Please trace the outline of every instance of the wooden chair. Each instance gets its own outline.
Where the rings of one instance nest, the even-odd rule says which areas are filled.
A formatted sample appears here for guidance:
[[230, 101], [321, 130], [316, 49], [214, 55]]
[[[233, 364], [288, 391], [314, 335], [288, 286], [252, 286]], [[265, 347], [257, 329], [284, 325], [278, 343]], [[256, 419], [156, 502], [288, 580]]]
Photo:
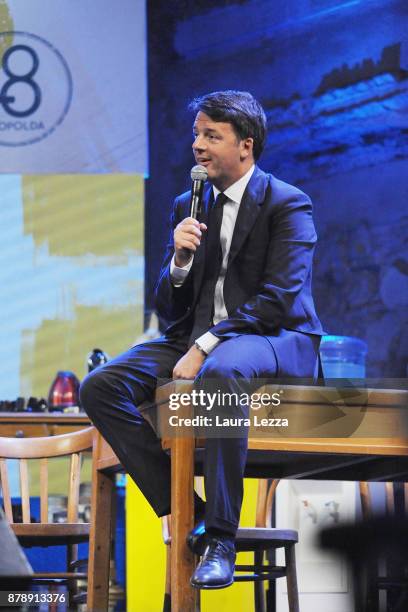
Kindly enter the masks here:
[[[48, 437], [26, 438], [17, 439], [0, 437], [0, 474], [4, 507], [7, 520], [22, 546], [44, 546], [67, 545], [67, 571], [61, 572], [33, 573], [33, 579], [45, 582], [62, 581], [67, 584], [72, 598], [78, 602], [85, 600], [76, 594], [77, 581], [87, 579], [87, 572], [79, 571], [81, 564], [77, 558], [77, 544], [89, 540], [90, 524], [78, 522], [78, 512], [81, 460], [82, 452], [92, 449], [95, 429], [91, 427], [71, 433]], [[70, 462], [67, 519], [67, 523], [50, 523], [48, 517], [48, 474], [49, 458], [70, 456]], [[28, 465], [30, 459], [40, 459], [40, 522], [31, 523]], [[19, 459], [20, 487], [22, 510], [22, 522], [16, 522], [12, 506], [7, 464], [7, 459]]]
[[[256, 612], [265, 612], [266, 608], [263, 582], [274, 580], [281, 577], [286, 577], [287, 583], [289, 612], [299, 612], [299, 607], [295, 555], [295, 545], [298, 540], [297, 531], [271, 528], [274, 496], [279, 480], [273, 480], [259, 479], [258, 484], [258, 490], [256, 512], [256, 526], [252, 528], [238, 528], [236, 540], [236, 552], [254, 551], [254, 563], [247, 565], [237, 564], [235, 568], [236, 573], [234, 577], [234, 582], [249, 581], [254, 581], [254, 608]], [[171, 517], [167, 516], [162, 518], [162, 530], [164, 542], [168, 545], [166, 559], [166, 579], [163, 612], [170, 612], [171, 606], [170, 573]], [[285, 566], [264, 565], [265, 552], [283, 547], [285, 551]]]
[[[387, 609], [394, 610], [406, 609], [408, 594], [408, 584], [405, 548], [407, 535], [406, 520], [408, 513], [408, 483], [384, 482], [385, 492], [385, 514], [381, 516], [375, 516], [369, 482], [359, 482], [359, 488], [363, 522], [357, 529], [366, 529], [366, 546], [370, 548], [369, 558], [360, 572], [359, 596], [362, 601], [361, 607], [370, 612], [380, 612], [380, 591], [385, 591]], [[397, 602], [403, 598], [403, 607], [398, 607]], [[382, 532], [382, 537], [375, 534], [376, 530]], [[399, 548], [403, 549], [402, 556]]]

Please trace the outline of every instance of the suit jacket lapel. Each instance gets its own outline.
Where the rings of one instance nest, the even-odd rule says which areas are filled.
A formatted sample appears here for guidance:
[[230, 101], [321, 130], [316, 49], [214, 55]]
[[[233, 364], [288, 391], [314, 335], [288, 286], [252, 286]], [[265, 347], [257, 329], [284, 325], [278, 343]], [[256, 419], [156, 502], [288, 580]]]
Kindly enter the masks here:
[[251, 230], [257, 218], [260, 211], [260, 207], [264, 202], [266, 186], [267, 182], [265, 173], [256, 166], [254, 171], [245, 191], [241, 201], [235, 226], [229, 254], [228, 265], [230, 265], [238, 253]]

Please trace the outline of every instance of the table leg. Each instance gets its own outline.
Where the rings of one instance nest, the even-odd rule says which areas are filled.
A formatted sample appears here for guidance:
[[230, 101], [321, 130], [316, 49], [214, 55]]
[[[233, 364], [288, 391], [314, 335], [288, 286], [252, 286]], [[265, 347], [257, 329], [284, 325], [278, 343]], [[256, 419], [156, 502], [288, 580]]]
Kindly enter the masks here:
[[194, 461], [194, 449], [195, 441], [193, 437], [177, 437], [172, 440], [171, 447], [171, 476], [172, 488], [171, 511], [171, 606], [172, 612], [193, 612], [197, 609], [198, 591], [190, 587], [190, 579], [194, 570], [195, 562], [194, 556], [186, 544], [186, 537], [194, 522], [194, 502], [193, 493]]
[[109, 586], [109, 572], [111, 543], [112, 509], [115, 478], [114, 474], [107, 474], [97, 469], [97, 462], [102, 437], [96, 433], [93, 452], [94, 457], [92, 479], [91, 521], [89, 547], [87, 601], [87, 610], [91, 612], [105, 612], [108, 608]]

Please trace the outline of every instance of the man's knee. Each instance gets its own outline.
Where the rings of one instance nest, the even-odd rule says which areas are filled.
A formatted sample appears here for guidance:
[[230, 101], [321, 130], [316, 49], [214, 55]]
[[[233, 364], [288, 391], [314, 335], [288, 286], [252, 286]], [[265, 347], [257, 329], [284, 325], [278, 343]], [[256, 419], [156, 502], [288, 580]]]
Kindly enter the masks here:
[[104, 380], [104, 376], [101, 369], [98, 368], [89, 373], [84, 379], [80, 385], [79, 394], [81, 406], [89, 416], [91, 416], [98, 403], [97, 398], [100, 393], [103, 392]]
[[210, 354], [206, 359], [196, 379], [196, 384], [208, 393], [213, 393], [216, 398], [216, 409], [220, 415], [243, 417], [248, 417], [248, 403], [247, 396], [251, 394], [253, 389], [253, 382], [245, 368], [241, 368], [238, 362], [231, 360], [221, 359], [215, 354]]
[[216, 355], [210, 354], [206, 359], [198, 375], [198, 380], [210, 380], [212, 379], [217, 380], [221, 379], [226, 380], [239, 378], [245, 376], [238, 366], [231, 362], [217, 357]]

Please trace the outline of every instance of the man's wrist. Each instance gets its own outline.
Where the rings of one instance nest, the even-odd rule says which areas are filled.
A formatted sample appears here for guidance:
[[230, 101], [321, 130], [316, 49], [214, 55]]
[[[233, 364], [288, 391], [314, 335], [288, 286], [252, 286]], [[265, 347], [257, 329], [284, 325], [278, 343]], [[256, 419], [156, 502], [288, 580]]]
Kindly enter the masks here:
[[183, 284], [192, 267], [193, 260], [192, 258], [191, 262], [184, 267], [180, 267], [176, 265], [175, 256], [174, 254], [170, 263], [170, 275], [171, 281], [174, 287], [181, 287]]
[[195, 348], [205, 357], [207, 357], [208, 354], [198, 342], [196, 341], [194, 344]]
[[217, 347], [221, 340], [215, 336], [209, 331], [202, 335], [195, 339], [195, 340], [204, 351], [207, 356]]
[[175, 253], [174, 258], [174, 262], [177, 267], [183, 269], [187, 267], [192, 263], [193, 255], [192, 253], [189, 257], [184, 258], [180, 258], [177, 253]]

